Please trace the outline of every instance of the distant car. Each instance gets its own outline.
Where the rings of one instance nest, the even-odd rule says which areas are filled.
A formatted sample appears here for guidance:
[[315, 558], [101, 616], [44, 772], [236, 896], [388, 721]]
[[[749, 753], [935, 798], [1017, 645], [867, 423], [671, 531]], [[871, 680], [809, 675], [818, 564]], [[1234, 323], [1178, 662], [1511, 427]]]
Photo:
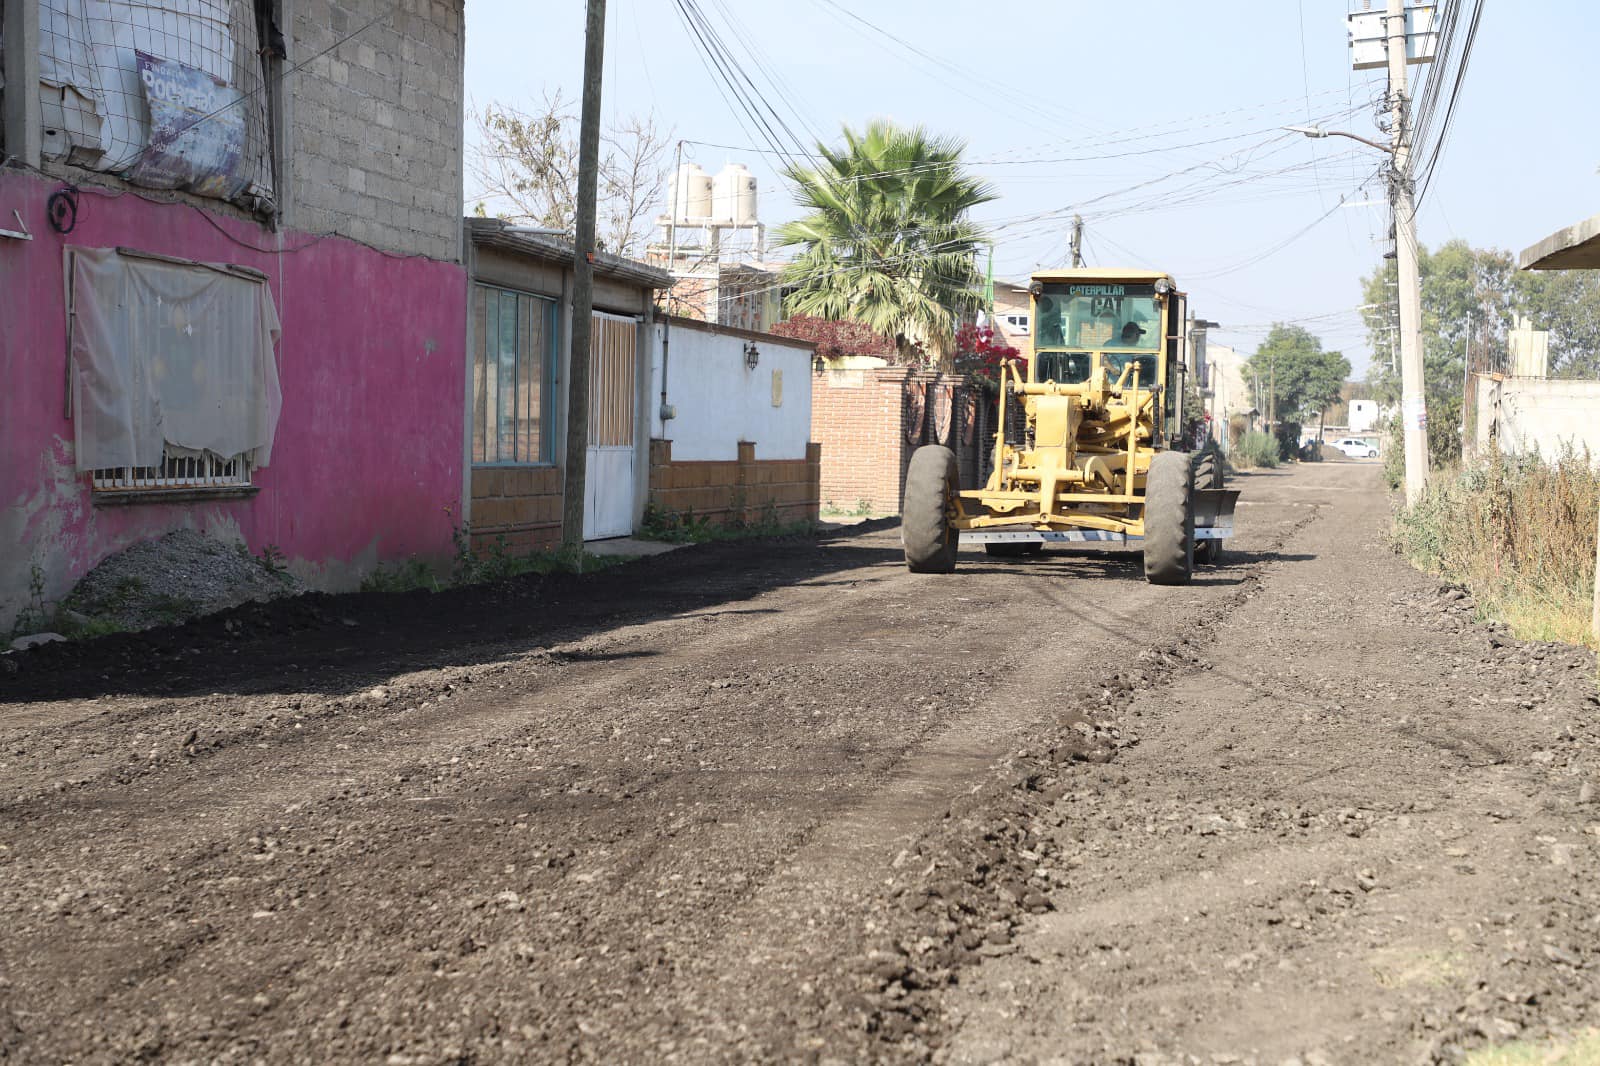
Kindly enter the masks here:
[[1353, 438], [1345, 438], [1331, 442], [1330, 446], [1343, 452], [1348, 456], [1354, 458], [1376, 458], [1379, 454], [1377, 449], [1365, 441]]

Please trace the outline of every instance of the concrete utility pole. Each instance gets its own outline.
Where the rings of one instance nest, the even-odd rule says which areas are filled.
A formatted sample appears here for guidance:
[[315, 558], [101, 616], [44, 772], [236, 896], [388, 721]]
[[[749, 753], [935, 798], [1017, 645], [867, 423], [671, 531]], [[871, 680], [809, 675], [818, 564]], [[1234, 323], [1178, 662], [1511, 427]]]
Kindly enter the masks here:
[[1411, 173], [1411, 119], [1407, 89], [1407, 42], [1405, 0], [1388, 0], [1385, 25], [1390, 99], [1393, 123], [1391, 198], [1397, 250], [1403, 436], [1405, 457], [1405, 499], [1410, 506], [1422, 496], [1428, 475], [1426, 408], [1421, 337], [1420, 276]]
[[1077, 268], [1084, 266], [1082, 254], [1083, 220], [1081, 216], [1074, 214], [1070, 243], [1072, 267]]
[[1275, 375], [1275, 351], [1272, 351], [1269, 360], [1268, 413], [1268, 431], [1276, 441], [1277, 433], [1276, 406]]
[[41, 111], [39, 93], [30, 88], [38, 84], [40, 72], [40, 33], [41, 5], [36, 2], [0, 3], [0, 35], [3, 39], [0, 67], [10, 76], [6, 79], [16, 90], [4, 95], [0, 124], [4, 132], [3, 155], [14, 157], [26, 167], [38, 168], [41, 162]]
[[593, 289], [593, 259], [595, 247], [598, 153], [605, 22], [605, 0], [587, 0], [587, 14], [579, 150], [572, 321], [567, 394], [567, 422], [562, 537], [563, 549], [581, 553], [586, 496], [586, 464], [588, 440]]

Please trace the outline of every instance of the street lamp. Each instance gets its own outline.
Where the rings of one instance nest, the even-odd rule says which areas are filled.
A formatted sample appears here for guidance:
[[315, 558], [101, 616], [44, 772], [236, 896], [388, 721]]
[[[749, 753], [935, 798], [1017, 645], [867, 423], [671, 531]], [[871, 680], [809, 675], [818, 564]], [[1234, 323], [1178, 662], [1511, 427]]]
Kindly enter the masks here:
[[1283, 126], [1282, 130], [1299, 133], [1312, 138], [1324, 138], [1332, 136], [1343, 137], [1354, 140], [1389, 154], [1393, 155], [1394, 151], [1392, 147], [1349, 132], [1332, 130], [1327, 130], [1317, 126]]

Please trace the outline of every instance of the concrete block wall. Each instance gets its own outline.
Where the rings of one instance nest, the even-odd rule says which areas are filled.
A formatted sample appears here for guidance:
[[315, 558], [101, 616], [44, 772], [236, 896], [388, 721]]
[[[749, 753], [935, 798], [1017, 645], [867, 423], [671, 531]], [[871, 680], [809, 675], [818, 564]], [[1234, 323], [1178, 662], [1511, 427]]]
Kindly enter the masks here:
[[471, 546], [474, 551], [488, 551], [499, 545], [512, 552], [523, 553], [556, 547], [561, 543], [563, 498], [561, 469], [553, 466], [516, 467], [483, 467], [473, 467], [471, 474]]
[[383, 250], [461, 261], [464, 21], [463, 0], [292, 0], [291, 65], [318, 56], [288, 78], [290, 147], [286, 163], [291, 188], [285, 204], [287, 224], [302, 231], [339, 233]]
[[769, 516], [781, 523], [818, 520], [822, 446], [810, 443], [805, 459], [757, 460], [755, 442], [740, 442], [736, 461], [673, 461], [671, 440], [651, 440], [649, 495], [650, 505], [659, 511], [676, 514], [688, 514], [724, 525], [764, 521]]

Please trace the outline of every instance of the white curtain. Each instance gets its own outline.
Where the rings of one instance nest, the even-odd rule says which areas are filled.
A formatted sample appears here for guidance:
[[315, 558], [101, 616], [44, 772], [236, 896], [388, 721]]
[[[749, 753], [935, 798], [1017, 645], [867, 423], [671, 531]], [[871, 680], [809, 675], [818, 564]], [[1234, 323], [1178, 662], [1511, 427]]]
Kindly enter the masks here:
[[73, 404], [77, 470], [157, 466], [164, 455], [209, 453], [225, 460], [242, 455], [258, 468], [268, 465], [282, 401], [275, 356], [280, 325], [268, 284], [218, 267], [176, 264], [119, 254], [115, 249], [71, 248], [71, 333]]

